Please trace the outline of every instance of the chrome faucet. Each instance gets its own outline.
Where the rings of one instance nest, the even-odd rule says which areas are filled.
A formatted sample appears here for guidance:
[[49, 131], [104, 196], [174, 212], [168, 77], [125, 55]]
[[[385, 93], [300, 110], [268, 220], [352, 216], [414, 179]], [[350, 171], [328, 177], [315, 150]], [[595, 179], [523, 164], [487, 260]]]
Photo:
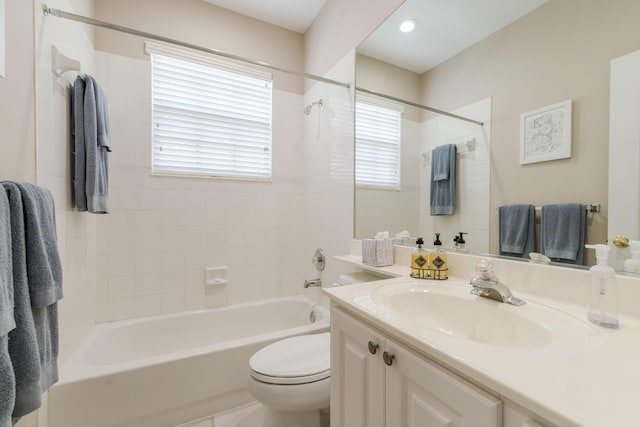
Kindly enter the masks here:
[[307, 280], [304, 281], [304, 288], [315, 287], [321, 287], [322, 285], [321, 279], [319, 278], [315, 279]]
[[475, 269], [479, 273], [479, 277], [473, 278], [469, 282], [473, 287], [471, 293], [478, 296], [483, 297], [517, 306], [523, 305], [526, 303], [518, 298], [514, 297], [508, 287], [504, 284], [500, 282], [493, 272], [493, 264], [488, 260], [483, 258], [476, 264]]

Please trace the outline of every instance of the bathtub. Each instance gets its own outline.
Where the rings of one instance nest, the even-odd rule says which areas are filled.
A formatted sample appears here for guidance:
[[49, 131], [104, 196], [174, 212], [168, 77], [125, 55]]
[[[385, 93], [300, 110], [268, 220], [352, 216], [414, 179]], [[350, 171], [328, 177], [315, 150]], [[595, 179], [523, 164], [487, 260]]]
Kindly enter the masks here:
[[253, 401], [247, 390], [248, 360], [259, 349], [277, 340], [297, 335], [329, 331], [329, 312], [302, 295], [289, 297], [235, 305], [220, 308], [151, 317], [96, 325], [74, 353], [60, 369], [60, 381], [49, 390], [48, 427], [153, 427], [174, 426]]

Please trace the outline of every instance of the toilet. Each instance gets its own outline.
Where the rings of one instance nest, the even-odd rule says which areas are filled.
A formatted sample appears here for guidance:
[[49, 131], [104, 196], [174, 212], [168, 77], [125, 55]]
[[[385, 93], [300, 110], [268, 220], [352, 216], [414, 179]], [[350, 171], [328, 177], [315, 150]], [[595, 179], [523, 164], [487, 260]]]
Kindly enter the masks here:
[[[263, 427], [324, 427], [321, 421], [327, 416], [330, 403], [330, 332], [298, 336], [284, 339], [268, 345], [254, 354], [249, 360], [249, 391], [254, 398], [264, 406], [264, 418]], [[381, 279], [378, 277], [364, 273], [340, 274], [336, 285], [340, 286]], [[324, 425], [328, 425], [326, 420]]]
[[264, 427], [320, 427], [321, 411], [329, 407], [330, 387], [330, 333], [326, 332], [320, 334], [306, 335], [289, 338], [276, 342], [256, 352], [249, 361], [250, 368], [249, 391], [264, 407]]

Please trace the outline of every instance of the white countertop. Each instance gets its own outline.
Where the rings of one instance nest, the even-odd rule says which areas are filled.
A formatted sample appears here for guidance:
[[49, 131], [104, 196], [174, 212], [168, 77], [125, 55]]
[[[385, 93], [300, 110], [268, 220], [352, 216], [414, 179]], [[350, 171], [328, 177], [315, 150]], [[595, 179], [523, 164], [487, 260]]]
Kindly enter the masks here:
[[377, 274], [382, 275], [388, 277], [398, 277], [407, 276], [410, 270], [408, 266], [400, 265], [396, 264], [389, 266], [380, 267], [376, 267], [368, 265], [362, 263], [362, 259], [361, 255], [342, 255], [338, 256], [334, 256], [333, 258], [356, 266], [362, 269], [373, 272]]
[[[636, 317], [621, 316], [619, 330], [609, 330], [595, 326], [584, 320], [586, 307], [519, 290], [513, 291], [514, 295], [527, 301], [527, 305], [514, 309], [531, 310], [537, 305], [559, 311], [571, 317], [571, 322], [580, 322], [580, 333], [564, 342], [556, 341], [550, 346], [526, 348], [497, 346], [451, 336], [433, 329], [418, 327], [405, 318], [390, 316], [374, 304], [363, 304], [374, 290], [386, 285], [409, 280], [417, 283], [434, 282], [407, 278], [408, 266], [398, 266], [396, 270], [388, 270], [406, 276], [379, 281], [325, 289], [324, 293], [331, 301], [399, 341], [476, 383], [522, 406], [560, 426], [617, 427], [640, 426], [638, 410], [640, 403], [640, 323]], [[451, 277], [446, 281], [436, 283], [441, 286], [470, 288], [467, 278]]]

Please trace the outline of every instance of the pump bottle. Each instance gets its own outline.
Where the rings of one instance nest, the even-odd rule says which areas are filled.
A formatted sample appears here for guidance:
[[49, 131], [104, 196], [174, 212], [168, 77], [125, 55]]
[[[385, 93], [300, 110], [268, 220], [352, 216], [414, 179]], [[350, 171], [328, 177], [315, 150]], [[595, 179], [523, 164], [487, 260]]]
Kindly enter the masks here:
[[466, 243], [465, 238], [464, 240], [464, 235], [469, 233], [463, 232], [458, 232], [459, 235], [454, 237], [453, 242], [454, 240], [454, 250], [458, 252], [464, 252], [464, 253], [468, 252], [468, 250], [465, 245]]
[[429, 262], [430, 278], [436, 280], [444, 280], [448, 279], [448, 271], [447, 256], [446, 252], [441, 249], [442, 243], [439, 238], [441, 233], [435, 233], [436, 238], [433, 244], [434, 246], [432, 251], [430, 255]]
[[632, 240], [630, 242], [630, 246], [631, 258], [624, 261], [623, 269], [627, 272], [634, 273], [640, 273], [640, 241]]
[[608, 266], [608, 253], [610, 249], [608, 245], [600, 244], [594, 245], [585, 245], [586, 248], [596, 250], [596, 254], [597, 264], [593, 266], [589, 269], [592, 284], [590, 300], [587, 317], [588, 320], [597, 325], [608, 328], [617, 329], [619, 325], [618, 320], [617, 298], [616, 275], [614, 269]]
[[416, 241], [417, 245], [417, 249], [412, 252], [411, 257], [411, 277], [415, 278], [424, 279], [430, 278], [428, 276], [429, 253], [422, 248], [423, 240], [420, 236]]

